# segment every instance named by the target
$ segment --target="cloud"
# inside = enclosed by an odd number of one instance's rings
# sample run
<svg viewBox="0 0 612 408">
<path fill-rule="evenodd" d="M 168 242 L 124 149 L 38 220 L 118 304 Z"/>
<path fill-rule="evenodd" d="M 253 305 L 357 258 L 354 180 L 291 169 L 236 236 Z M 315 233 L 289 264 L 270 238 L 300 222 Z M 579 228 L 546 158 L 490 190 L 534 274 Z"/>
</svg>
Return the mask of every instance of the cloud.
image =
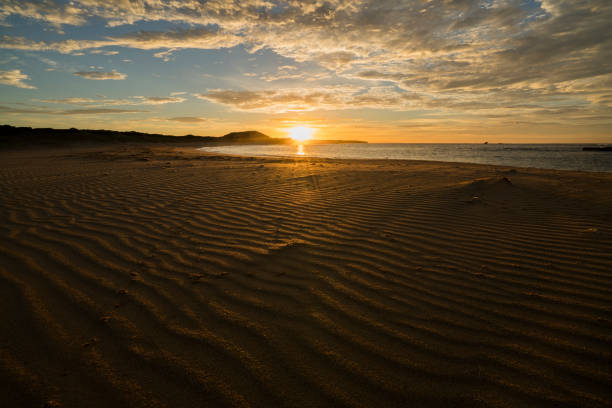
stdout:
<svg viewBox="0 0 612 408">
<path fill-rule="evenodd" d="M 82 77 L 87 79 L 94 80 L 124 80 L 128 75 L 114 71 L 110 72 L 92 71 L 81 71 L 79 72 L 74 72 L 73 75 Z"/>
<path fill-rule="evenodd" d="M 352 52 L 344 51 L 334 51 L 336 52 L 322 53 L 316 56 L 315 59 L 322 66 L 332 70 L 338 70 L 345 69 L 350 67 L 352 61 L 357 59 L 358 55 Z"/>
<path fill-rule="evenodd" d="M 283 80 L 297 80 L 306 81 L 310 82 L 329 77 L 328 73 L 322 72 L 315 73 L 305 72 L 296 72 L 283 70 L 276 73 L 271 74 L 267 73 L 262 73 L 261 75 L 248 73 L 242 75 L 248 76 L 257 77 L 261 80 L 268 82 Z"/>
<path fill-rule="evenodd" d="M 557 97 L 542 93 L 540 89 L 519 88 L 506 91 L 502 93 L 486 90 L 472 93 L 463 91 L 432 93 L 413 92 L 399 89 L 394 86 L 370 86 L 366 87 L 348 86 L 332 86 L 313 88 L 293 88 L 255 91 L 218 89 L 194 95 L 201 99 L 228 106 L 234 110 L 270 113 L 301 112 L 320 110 L 379 109 L 402 111 L 416 110 L 423 114 L 438 115 L 435 120 L 448 122 L 450 115 L 460 114 L 465 120 L 469 119 L 482 125 L 482 118 L 510 118 L 514 121 L 537 121 L 538 116 L 546 116 L 558 124 L 570 125 L 590 123 L 609 123 L 609 115 L 606 121 L 604 112 L 610 112 L 610 95 L 605 95 L 595 100 L 599 104 L 595 108 L 587 102 L 577 106 L 558 102 L 563 100 L 561 96 Z"/>
<path fill-rule="evenodd" d="M 17 108 L 4 106 L 0 106 L 0 113 L 16 113 L 23 114 L 21 113 L 30 114 L 41 114 L 39 113 L 48 114 L 57 114 L 57 111 L 50 110 L 43 108 L 36 107 L 26 108 Z"/>
<path fill-rule="evenodd" d="M 244 39 L 237 35 L 221 30 L 216 30 L 205 27 L 183 30 L 169 31 L 165 32 L 159 31 L 144 31 L 107 38 L 115 45 L 139 49 L 152 50 L 164 48 L 170 50 L 182 49 L 186 48 L 209 49 L 230 48 L 244 41 Z"/>
<path fill-rule="evenodd" d="M 91 54 L 99 54 L 109 56 L 116 55 L 120 53 L 118 51 L 110 50 L 105 50 L 95 49 L 90 51 Z"/>
<path fill-rule="evenodd" d="M 157 97 L 154 96 L 150 97 L 135 97 L 141 99 L 142 103 L 142 104 L 155 105 L 165 104 L 172 103 L 180 103 L 185 101 L 186 99 L 182 97 L 178 97 L 174 96 L 170 97 Z"/>
<path fill-rule="evenodd" d="M 381 80 L 400 81 L 409 77 L 409 75 L 397 72 L 393 73 L 394 72 L 382 72 L 375 70 L 368 70 L 366 71 L 361 71 L 355 74 L 354 73 L 354 77 L 362 79 L 371 80 Z"/>
<path fill-rule="evenodd" d="M 66 54 L 87 50 L 93 50 L 89 53 L 101 53 L 107 55 L 114 55 L 115 51 L 96 51 L 96 49 L 112 46 L 148 50 L 166 49 L 155 54 L 159 58 L 166 58 L 173 52 L 180 49 L 211 49 L 230 48 L 244 42 L 244 38 L 240 35 L 219 30 L 203 27 L 184 30 L 166 31 L 142 31 L 115 36 L 109 36 L 99 40 L 66 40 L 53 42 L 35 41 L 22 37 L 3 36 L 0 48 L 35 51 L 55 51 Z"/>
<path fill-rule="evenodd" d="M 50 103 L 65 104 L 78 105 L 82 105 L 94 103 L 97 101 L 94 99 L 88 98 L 74 97 L 70 97 L 72 98 L 54 99 L 42 99 L 38 100 L 39 102 Z"/>
<path fill-rule="evenodd" d="M 8 64 L 12 62 L 18 61 L 20 59 L 16 56 L 12 55 L 8 55 L 0 58 L 0 65 L 3 65 Z"/>
<path fill-rule="evenodd" d="M 17 15 L 35 20 L 44 21 L 56 27 L 60 27 L 63 25 L 81 25 L 86 21 L 87 11 L 76 6 L 74 2 L 67 3 L 49 0 L 41 1 L 17 0 L 3 0 L 0 12 L 0 18 L 3 19 L 11 15 Z"/>
<path fill-rule="evenodd" d="M 170 49 L 165 51 L 161 51 L 154 54 L 152 55 L 156 58 L 164 59 L 163 60 L 164 62 L 168 62 L 173 53 L 177 50 L 173 48 Z"/>
<path fill-rule="evenodd" d="M 0 84 L 8 85 L 26 89 L 36 89 L 36 87 L 31 85 L 24 82 L 25 80 L 29 80 L 29 76 L 23 73 L 18 69 L 14 70 L 0 71 Z"/>
<path fill-rule="evenodd" d="M 196 123 L 205 122 L 206 120 L 205 118 L 197 117 L 183 116 L 185 117 L 175 117 L 169 118 L 166 120 L 173 121 L 174 121 L 186 123 Z"/>
<path fill-rule="evenodd" d="M 559 0 L 544 0 L 539 3 L 508 0 L 485 2 L 478 0 L 415 0 L 400 2 L 393 0 L 332 0 L 324 2 L 313 2 L 245 0 L 240 2 L 200 1 L 161 2 L 156 0 L 120 1 L 79 0 L 67 4 L 52 1 L 10 0 L 2 11 L 5 16 L 16 14 L 43 21 L 75 25 L 84 24 L 87 18 L 102 18 L 111 26 L 147 21 L 161 21 L 192 24 L 190 29 L 162 31 L 142 31 L 105 37 L 95 40 L 33 41 L 20 37 L 4 37 L 0 47 L 27 50 L 52 50 L 64 53 L 114 46 L 157 51 L 155 55 L 166 60 L 172 52 L 182 49 L 216 49 L 232 47 L 241 44 L 252 51 L 265 48 L 297 61 L 313 61 L 330 70 L 342 72 L 359 65 L 362 71 L 385 71 L 389 64 L 411 64 L 435 69 L 450 62 L 461 62 L 477 66 L 478 70 L 458 69 L 448 73 L 448 78 L 428 82 L 441 88 L 489 86 L 495 78 L 503 85 L 525 81 L 546 80 L 553 82 L 576 79 L 611 72 L 610 61 L 612 45 L 608 27 L 612 17 L 612 4 L 607 0 L 593 0 L 586 2 Z M 556 75 L 550 78 L 551 69 Z"/>
<path fill-rule="evenodd" d="M 75 109 L 63 111 L 61 114 L 68 115 L 94 114 L 113 114 L 134 113 L 138 113 L 149 112 L 145 110 L 129 109 L 121 109 L 99 108 L 91 108 L 89 109 Z"/>
<path fill-rule="evenodd" d="M 564 105 L 576 107 L 594 117 L 611 116 L 610 105 L 612 66 L 612 38 L 609 27 L 612 20 L 612 2 L 608 0 L 542 0 L 538 1 L 508 0 L 382 0 L 272 1 L 258 0 L 228 1 L 90 0 L 58 1 L 4 0 L 0 15 L 6 17 L 16 15 L 58 26 L 79 25 L 102 19 L 108 26 L 106 37 L 41 41 L 5 35 L 0 42 L 0 48 L 77 54 L 85 50 L 104 53 L 104 47 L 119 47 L 152 51 L 153 55 L 166 60 L 174 53 L 186 49 L 222 49 L 240 45 L 250 52 L 265 50 L 290 60 L 281 62 L 301 68 L 270 70 L 257 76 L 261 81 L 319 81 L 307 90 L 298 87 L 265 91 L 215 90 L 200 94 L 201 98 L 237 109 L 270 111 L 324 109 L 346 109 L 352 106 L 380 107 L 400 110 L 410 108 L 464 111 L 470 110 L 511 110 L 519 115 L 531 114 L 538 108 L 559 113 Z M 169 27 L 186 26 L 191 28 L 126 33 L 129 24 L 158 21 Z M 342 90 L 336 95 L 325 88 L 332 80 L 358 89 Z M 523 106 L 524 99 L 529 97 L 534 107 Z M 389 90 L 389 82 L 397 89 Z"/>
<path fill-rule="evenodd" d="M 39 102 L 59 104 L 94 106 L 106 106 L 129 105 L 160 105 L 172 103 L 181 103 L 187 100 L 186 98 L 175 96 L 164 97 L 156 96 L 133 96 L 124 99 L 104 98 L 95 98 L 73 97 L 53 99 L 38 99 Z"/>
<path fill-rule="evenodd" d="M 200 99 L 229 106 L 237 110 L 269 112 L 274 113 L 309 111 L 320 109 L 353 109 L 366 107 L 371 108 L 388 108 L 402 110 L 411 105 L 412 100 L 410 96 L 388 87 L 375 87 L 363 88 L 348 86 L 334 86 L 306 89 L 301 88 L 254 91 L 239 91 L 218 89 L 194 95 Z"/>
<path fill-rule="evenodd" d="M 42 62 L 50 66 L 55 68 L 58 65 L 57 62 L 48 58 L 43 57 L 39 56 L 38 59 Z"/>
<path fill-rule="evenodd" d="M 86 115 L 109 114 L 143 113 L 148 111 L 144 110 L 130 109 L 120 109 L 98 108 L 73 109 L 67 110 L 53 110 L 39 107 L 23 108 L 17 108 L 2 106 L 0 106 L 0 113 L 32 114 L 64 115 Z"/>
</svg>

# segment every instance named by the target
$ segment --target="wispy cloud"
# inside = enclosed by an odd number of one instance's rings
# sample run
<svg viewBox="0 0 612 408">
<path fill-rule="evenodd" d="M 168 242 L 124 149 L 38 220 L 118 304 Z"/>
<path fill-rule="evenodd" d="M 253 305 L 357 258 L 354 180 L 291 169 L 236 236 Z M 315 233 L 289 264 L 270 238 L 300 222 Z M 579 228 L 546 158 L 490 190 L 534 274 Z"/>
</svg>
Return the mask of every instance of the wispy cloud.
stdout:
<svg viewBox="0 0 612 408">
<path fill-rule="evenodd" d="M 29 80 L 29 76 L 23 73 L 18 69 L 14 69 L 16 70 L 0 71 L 0 84 L 1 84 L 27 89 L 36 89 L 36 87 L 32 85 L 26 83 L 23 81 Z"/>
<path fill-rule="evenodd" d="M 70 105 L 97 106 L 139 105 L 161 105 L 173 103 L 181 103 L 187 100 L 186 98 L 177 96 L 159 97 L 161 96 L 134 96 L 122 99 L 106 98 L 95 98 L 73 97 L 49 99 L 39 99 L 36 101 L 46 103 Z"/>
<path fill-rule="evenodd" d="M 411 104 L 413 100 L 412 96 L 388 87 L 374 87 L 366 88 L 350 86 L 330 86 L 332 87 L 300 88 L 255 91 L 218 89 L 202 93 L 194 94 L 197 98 L 226 105 L 238 110 L 250 110 L 274 113 L 310 111 L 320 109 L 354 109 L 367 107 L 372 108 L 386 108 L 402 110 Z"/>
<path fill-rule="evenodd" d="M 91 54 L 99 54 L 107 56 L 110 56 L 119 54 L 119 52 L 114 50 L 107 50 L 95 49 L 90 51 Z"/>
<path fill-rule="evenodd" d="M 15 108 L 14 107 L 0 106 L 0 113 L 29 114 L 61 115 L 87 115 L 110 114 L 144 113 L 149 111 L 134 109 L 123 109 L 101 108 L 89 108 L 79 109 L 59 110 L 49 109 L 41 107 Z"/>
<path fill-rule="evenodd" d="M 110 72 L 92 71 L 80 71 L 78 72 L 74 72 L 73 75 L 92 80 L 124 80 L 128 76 L 125 74 L 114 71 Z"/>
<path fill-rule="evenodd" d="M 164 97 L 150 96 L 148 97 L 144 96 L 135 97 L 142 101 L 142 104 L 158 105 L 172 103 L 180 103 L 185 101 L 186 99 L 182 97 L 173 96 L 169 97 Z"/>
<path fill-rule="evenodd" d="M 63 104 L 76 105 L 85 105 L 95 103 L 96 99 L 77 97 L 69 97 L 71 98 L 53 99 L 41 99 L 36 101 L 47 103 Z"/>
<path fill-rule="evenodd" d="M 220 30 L 215 30 L 203 27 L 185 30 L 167 31 L 143 31 L 115 36 L 111 36 L 98 40 L 68 40 L 52 42 L 35 41 L 22 37 L 3 36 L 0 48 L 35 51 L 55 51 L 66 54 L 86 50 L 93 50 L 109 46 L 130 48 L 146 50 L 153 50 L 166 49 L 157 53 L 159 58 L 163 58 L 180 49 L 211 49 L 230 48 L 243 42 L 244 38 L 240 35 Z"/>
<path fill-rule="evenodd" d="M 185 116 L 181 116 L 183 117 L 175 117 L 169 118 L 166 120 L 173 121 L 174 121 L 186 123 L 199 123 L 204 122 L 207 120 L 205 118 L 197 117 Z"/>
<path fill-rule="evenodd" d="M 99 108 L 91 108 L 89 109 L 75 109 L 63 111 L 62 110 L 61 114 L 68 115 L 93 114 L 111 114 L 136 113 L 140 113 L 147 112 L 146 110 L 128 109 L 121 109 Z"/>
<path fill-rule="evenodd" d="M 75 4 L 76 2 L 65 3 L 51 0 L 43 1 L 19 0 L 3 0 L 0 12 L 0 18 L 3 19 L 11 15 L 17 15 L 35 20 L 44 21 L 56 27 L 60 27 L 63 25 L 79 25 L 85 23 L 87 15 L 87 11 Z"/>
</svg>

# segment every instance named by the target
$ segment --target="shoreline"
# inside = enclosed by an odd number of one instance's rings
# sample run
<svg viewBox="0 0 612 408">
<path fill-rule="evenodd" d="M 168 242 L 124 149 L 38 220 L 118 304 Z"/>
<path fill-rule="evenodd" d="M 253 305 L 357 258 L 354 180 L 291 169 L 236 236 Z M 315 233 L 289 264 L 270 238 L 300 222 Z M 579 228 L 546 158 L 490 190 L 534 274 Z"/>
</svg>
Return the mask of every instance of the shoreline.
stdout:
<svg viewBox="0 0 612 408">
<path fill-rule="evenodd" d="M 221 151 L 210 151 L 202 150 L 213 146 L 203 146 L 196 149 L 205 153 L 216 154 L 238 157 L 275 158 L 302 159 L 308 158 L 312 159 L 333 160 L 379 161 L 377 160 L 388 161 L 428 162 L 437 163 L 460 164 L 478 165 L 491 166 L 508 167 L 526 170 L 542 170 L 565 171 L 570 171 L 590 173 L 602 173 L 607 174 L 612 173 L 612 169 L 607 171 L 603 170 L 584 170 L 556 168 L 538 167 L 532 167 L 508 164 L 484 163 L 461 161 L 448 161 L 421 159 L 376 158 L 344 158 L 317 156 L 293 154 L 294 155 L 268 154 L 258 153 L 254 154 L 244 153 L 229 153 Z M 221 145 L 218 147 L 231 146 L 237 145 Z M 584 146 L 581 144 L 574 144 L 577 146 Z M 429 144 L 418 144 L 421 145 L 431 145 Z M 267 146 L 265 145 L 255 145 L 258 146 Z"/>
<path fill-rule="evenodd" d="M 0 309 L 0 390 L 9 406 L 109 407 L 360 406 L 496 407 L 553 406 L 605 407 L 612 398 L 612 321 L 609 316 L 612 304 L 612 173 L 517 168 L 512 166 L 423 161 L 248 157 L 199 152 L 190 146 L 123 145 L 117 146 L 0 152 L 0 292 L 7 306 Z"/>
</svg>

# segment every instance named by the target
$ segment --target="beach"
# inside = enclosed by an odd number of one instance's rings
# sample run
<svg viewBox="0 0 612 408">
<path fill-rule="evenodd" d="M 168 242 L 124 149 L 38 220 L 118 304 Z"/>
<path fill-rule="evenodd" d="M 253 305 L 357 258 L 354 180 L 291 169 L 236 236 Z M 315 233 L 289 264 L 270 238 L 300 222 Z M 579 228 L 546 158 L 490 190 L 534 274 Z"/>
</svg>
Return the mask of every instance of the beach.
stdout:
<svg viewBox="0 0 612 408">
<path fill-rule="evenodd" d="M 503 166 L 400 160 L 345 160 L 306 158 L 242 157 L 200 152 L 192 146 L 126 145 L 0 151 L 0 314 L 0 406 L 15 407 L 606 407 L 612 399 L 612 173 L 529 169 Z"/>
</svg>

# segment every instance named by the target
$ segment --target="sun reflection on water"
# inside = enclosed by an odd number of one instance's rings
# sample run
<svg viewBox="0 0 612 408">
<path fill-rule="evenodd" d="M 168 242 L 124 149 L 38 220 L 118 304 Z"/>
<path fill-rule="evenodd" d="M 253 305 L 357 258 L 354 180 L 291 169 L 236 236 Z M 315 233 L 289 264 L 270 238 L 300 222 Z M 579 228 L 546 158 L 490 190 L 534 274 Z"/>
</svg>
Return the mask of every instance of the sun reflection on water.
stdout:
<svg viewBox="0 0 612 408">
<path fill-rule="evenodd" d="M 303 155 L 305 154 L 303 150 L 303 146 L 301 143 L 299 146 L 298 144 L 298 149 L 296 154 L 299 155 Z"/>
</svg>

